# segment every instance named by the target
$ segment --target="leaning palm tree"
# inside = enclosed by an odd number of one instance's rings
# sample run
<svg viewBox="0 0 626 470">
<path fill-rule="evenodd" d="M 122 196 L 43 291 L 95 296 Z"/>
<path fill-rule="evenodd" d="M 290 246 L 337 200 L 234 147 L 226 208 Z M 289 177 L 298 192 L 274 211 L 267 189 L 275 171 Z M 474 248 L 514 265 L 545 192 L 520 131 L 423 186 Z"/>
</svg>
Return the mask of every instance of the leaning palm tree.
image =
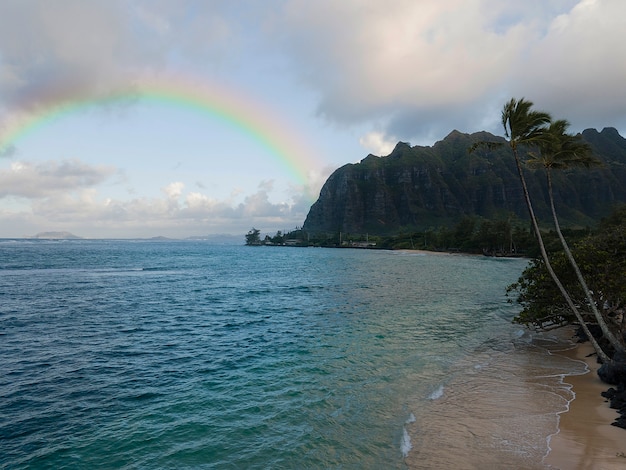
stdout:
<svg viewBox="0 0 626 470">
<path fill-rule="evenodd" d="M 552 170 L 565 169 L 572 167 L 584 167 L 588 168 L 593 165 L 599 165 L 600 161 L 593 157 L 590 146 L 578 137 L 567 133 L 568 121 L 564 120 L 558 120 L 551 123 L 545 131 L 545 136 L 537 142 L 540 153 L 532 153 L 526 163 L 531 167 L 543 167 L 546 173 L 548 193 L 554 226 L 567 258 L 571 265 L 582 288 L 587 301 L 598 324 L 604 336 L 616 351 L 625 351 L 624 344 L 611 330 L 597 307 L 596 303 L 575 259 L 562 233 L 555 206 L 553 188 Z"/>
<path fill-rule="evenodd" d="M 610 362 L 609 356 L 605 353 L 591 333 L 582 315 L 574 303 L 570 295 L 556 274 L 550 262 L 530 197 L 523 171 L 522 164 L 519 154 L 519 146 L 539 147 L 549 139 L 547 127 L 551 121 L 551 116 L 545 112 L 532 110 L 533 103 L 523 98 L 519 100 L 512 98 L 503 108 L 501 117 L 506 136 L 514 157 L 527 208 L 545 266 L 548 272 L 560 291 L 568 306 L 574 314 L 584 332 L 589 339 L 602 362 Z"/>
</svg>

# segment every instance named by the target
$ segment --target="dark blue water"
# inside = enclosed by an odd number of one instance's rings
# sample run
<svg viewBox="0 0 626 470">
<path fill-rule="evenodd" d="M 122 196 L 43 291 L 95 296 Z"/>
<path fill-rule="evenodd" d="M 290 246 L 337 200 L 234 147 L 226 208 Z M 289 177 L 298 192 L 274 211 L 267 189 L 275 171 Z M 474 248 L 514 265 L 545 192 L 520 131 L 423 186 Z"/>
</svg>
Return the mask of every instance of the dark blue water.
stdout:
<svg viewBox="0 0 626 470">
<path fill-rule="evenodd" d="M 452 374 L 474 369 L 472 359 L 506 353 L 521 329 L 509 323 L 516 309 L 505 301 L 504 288 L 521 274 L 525 261 L 363 250 L 224 246 L 188 241 L 73 241 L 5 240 L 0 245 L 0 468 L 405 468 L 408 452 L 426 431 L 419 426 L 432 399 L 440 397 Z"/>
</svg>

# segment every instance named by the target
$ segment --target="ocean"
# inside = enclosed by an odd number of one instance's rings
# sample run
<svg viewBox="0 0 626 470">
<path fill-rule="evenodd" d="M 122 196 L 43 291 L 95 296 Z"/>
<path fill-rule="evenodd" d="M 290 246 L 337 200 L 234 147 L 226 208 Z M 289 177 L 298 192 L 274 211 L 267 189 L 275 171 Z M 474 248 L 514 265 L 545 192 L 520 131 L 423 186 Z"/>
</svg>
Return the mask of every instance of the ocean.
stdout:
<svg viewBox="0 0 626 470">
<path fill-rule="evenodd" d="M 552 435 L 558 431 L 558 416 L 574 397 L 563 377 L 585 372 L 585 366 L 554 353 L 572 345 L 563 333 L 537 335 L 510 321 L 520 308 L 506 301 L 505 287 L 516 280 L 526 265 L 526 260 L 398 251 L 213 245 L 202 241 L 94 240 L 1 240 L 0 253 L 0 468 L 5 469 L 160 469 L 394 469 L 417 468 L 541 468 Z"/>
</svg>

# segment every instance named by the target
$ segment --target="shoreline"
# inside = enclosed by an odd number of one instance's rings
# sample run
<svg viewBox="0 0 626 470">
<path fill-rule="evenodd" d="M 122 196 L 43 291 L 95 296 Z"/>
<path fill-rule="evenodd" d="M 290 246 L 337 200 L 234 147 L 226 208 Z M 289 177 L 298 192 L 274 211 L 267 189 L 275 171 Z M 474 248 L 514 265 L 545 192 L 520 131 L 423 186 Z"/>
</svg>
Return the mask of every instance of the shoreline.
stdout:
<svg viewBox="0 0 626 470">
<path fill-rule="evenodd" d="M 582 375 L 568 375 L 563 378 L 564 382 L 571 385 L 575 396 L 569 404 L 568 409 L 559 415 L 559 423 L 557 433 L 549 437 L 548 444 L 549 450 L 543 462 L 550 468 L 566 470 L 589 469 L 617 470 L 626 468 L 626 430 L 610 425 L 619 416 L 617 411 L 610 408 L 606 399 L 601 396 L 601 392 L 606 391 L 610 386 L 599 379 L 597 371 L 601 364 L 597 363 L 593 348 L 589 342 L 577 344 L 575 348 L 552 353 L 585 363 L 589 371 Z"/>
<path fill-rule="evenodd" d="M 418 419 L 405 422 L 404 429 L 409 434 L 402 442 L 405 463 L 409 469 L 451 468 L 467 469 L 480 468 L 520 468 L 538 470 L 626 470 L 626 430 L 612 425 L 619 414 L 601 394 L 611 387 L 596 376 L 599 365 L 590 342 L 576 343 L 573 329 L 564 328 L 545 337 L 541 335 L 526 344 L 523 340 L 519 347 L 499 354 L 488 349 L 470 359 L 461 369 L 467 373 L 456 374 L 442 389 L 435 400 L 430 399 L 423 414 L 418 411 L 425 405 L 421 400 L 408 408 L 418 410 L 415 415 Z"/>
</svg>

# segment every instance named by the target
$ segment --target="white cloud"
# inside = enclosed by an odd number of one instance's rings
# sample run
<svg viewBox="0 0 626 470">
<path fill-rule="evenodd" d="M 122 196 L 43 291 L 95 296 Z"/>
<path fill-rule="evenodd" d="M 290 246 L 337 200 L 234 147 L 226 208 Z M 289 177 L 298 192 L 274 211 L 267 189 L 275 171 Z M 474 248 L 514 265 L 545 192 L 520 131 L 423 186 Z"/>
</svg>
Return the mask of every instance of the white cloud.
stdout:
<svg viewBox="0 0 626 470">
<path fill-rule="evenodd" d="M 192 235 L 214 233 L 244 233 L 252 226 L 265 227 L 271 231 L 277 226 L 283 229 L 291 229 L 301 224 L 306 215 L 297 197 L 289 202 L 272 202 L 270 196 L 274 184 L 270 181 L 262 181 L 256 192 L 246 195 L 241 203 L 235 204 L 232 199 L 219 200 L 197 191 L 185 193 L 185 184 L 176 181 L 163 188 L 163 198 L 136 198 L 125 200 L 102 196 L 99 191 L 82 180 L 72 182 L 71 177 L 64 187 L 59 182 L 52 184 L 55 190 L 50 190 L 51 184 L 37 177 L 47 171 L 34 171 L 37 167 L 17 162 L 12 165 L 13 179 L 20 173 L 25 177 L 21 180 L 28 188 L 36 187 L 43 182 L 48 189 L 14 191 L 7 195 L 33 199 L 28 209 L 19 208 L 12 210 L 6 205 L 0 212 L 0 225 L 10 224 L 14 232 L 4 235 L 18 237 L 48 230 L 67 230 L 80 236 L 95 237 L 148 237 L 159 235 L 182 238 Z M 51 165 L 49 174 L 58 174 L 63 165 Z M 74 173 L 91 174 L 88 167 L 81 172 L 75 169 Z M 0 177 L 0 184 L 12 179 Z M 82 165 L 74 165 L 78 170 Z M 71 164 L 64 167 L 69 170 Z"/>
<path fill-rule="evenodd" d="M 49 161 L 41 163 L 35 163 L 16 161 L 12 163 L 9 169 L 0 169 L 0 197 L 43 198 L 59 193 L 67 193 L 97 185 L 117 174 L 118 170 L 108 166 L 92 166 L 77 160 L 65 160 L 61 161 Z"/>
<path fill-rule="evenodd" d="M 285 19 L 289 28 L 286 38 L 295 57 L 299 58 L 298 68 L 309 85 L 323 92 L 319 112 L 332 118 L 349 121 L 386 115 L 397 107 L 416 106 L 426 109 L 436 106 L 462 105 L 473 101 L 500 80 L 506 73 L 523 36 L 520 26 L 516 26 L 504 34 L 498 34 L 492 30 L 493 10 L 488 10 L 485 2 L 453 0 L 400 0 L 392 3 L 347 1 L 339 3 L 330 1 L 307 2 L 303 0 L 290 2 Z"/>
<path fill-rule="evenodd" d="M 5 71 L 0 76 L 0 90 L 6 103 L 28 109 L 55 100 L 102 92 L 121 80 L 126 68 L 140 60 L 136 47 L 129 47 L 133 42 L 133 35 L 124 10 L 120 8 L 120 2 L 86 2 L 79 0 L 62 0 L 54 3 L 43 1 L 19 2 L 15 1 L 3 2 L 0 6 L 0 64 Z"/>
<path fill-rule="evenodd" d="M 375 155 L 380 156 L 385 156 L 391 153 L 398 141 L 398 139 L 394 137 L 388 137 L 383 132 L 373 131 L 360 138 L 359 142 L 363 147 L 367 149 Z"/>
<path fill-rule="evenodd" d="M 211 67 L 229 60 L 236 63 L 238 55 L 235 50 L 241 27 L 235 19 L 224 16 L 233 5 L 226 1 L 198 2 L 194 0 L 139 0 L 135 2 L 120 0 L 95 1 L 71 0 L 30 0 L 26 2 L 10 0 L 0 3 L 0 91 L 2 98 L 1 105 L 33 110 L 48 103 L 87 97 L 102 96 L 120 88 L 126 88 L 142 76 L 159 73 L 169 68 L 173 58 L 177 63 L 174 67 L 184 64 L 192 66 Z"/>
<path fill-rule="evenodd" d="M 389 3 L 370 1 L 295 0 L 288 3 L 277 31 L 303 82 L 319 94 L 319 112 L 331 120 L 348 123 L 385 119 L 389 124 L 386 131 L 407 140 L 434 135 L 439 139 L 455 128 L 466 131 L 482 130 L 478 126 L 486 122 L 498 122 L 492 116 L 499 113 L 503 103 L 512 96 L 526 97 L 581 126 L 608 124 L 626 126 L 622 103 L 626 101 L 626 65 L 617 52 L 626 38 L 623 19 L 626 14 L 626 3 L 620 0 L 574 0 L 517 2 L 497 0 L 399 0 Z"/>
<path fill-rule="evenodd" d="M 567 118 L 575 126 L 582 127 L 624 126 L 626 118 L 624 107 L 626 100 L 626 61 L 621 59 L 618 45 L 626 42 L 626 29 L 623 24 L 626 13 L 626 3 L 616 0 L 582 0 L 571 11 L 554 19 L 548 32 L 528 54 L 527 66 L 524 70 L 530 97 L 539 105 L 559 117 Z M 517 90 L 521 90 L 523 83 L 517 83 Z M 516 72 L 522 73 L 521 67 Z"/>
<path fill-rule="evenodd" d="M 185 185 L 181 182 L 174 182 L 164 187 L 163 191 L 166 195 L 168 199 L 177 200 L 182 194 Z"/>
<path fill-rule="evenodd" d="M 291 68 L 283 70 L 318 95 L 318 113 L 332 121 L 349 124 L 383 120 L 389 124 L 384 131 L 403 140 L 420 140 L 427 136 L 440 138 L 454 128 L 473 132 L 483 123 L 497 121 L 487 116 L 497 114 L 502 103 L 512 96 L 524 96 L 581 125 L 605 124 L 626 125 L 621 106 L 625 96 L 626 62 L 620 59 L 617 47 L 626 40 L 626 28 L 622 28 L 626 5 L 622 0 L 529 0 L 525 2 L 494 0 L 395 0 L 391 3 L 374 0 L 289 0 L 263 3 L 183 0 L 86 2 L 79 0 L 61 0 L 52 4 L 44 0 L 26 2 L 3 2 L 0 6 L 0 87 L 5 105 L 27 106 L 78 93 L 96 94 L 130 82 L 146 71 L 157 72 L 179 64 L 215 72 L 228 63 L 233 67 L 246 67 L 240 58 L 251 52 L 288 58 Z"/>
</svg>

